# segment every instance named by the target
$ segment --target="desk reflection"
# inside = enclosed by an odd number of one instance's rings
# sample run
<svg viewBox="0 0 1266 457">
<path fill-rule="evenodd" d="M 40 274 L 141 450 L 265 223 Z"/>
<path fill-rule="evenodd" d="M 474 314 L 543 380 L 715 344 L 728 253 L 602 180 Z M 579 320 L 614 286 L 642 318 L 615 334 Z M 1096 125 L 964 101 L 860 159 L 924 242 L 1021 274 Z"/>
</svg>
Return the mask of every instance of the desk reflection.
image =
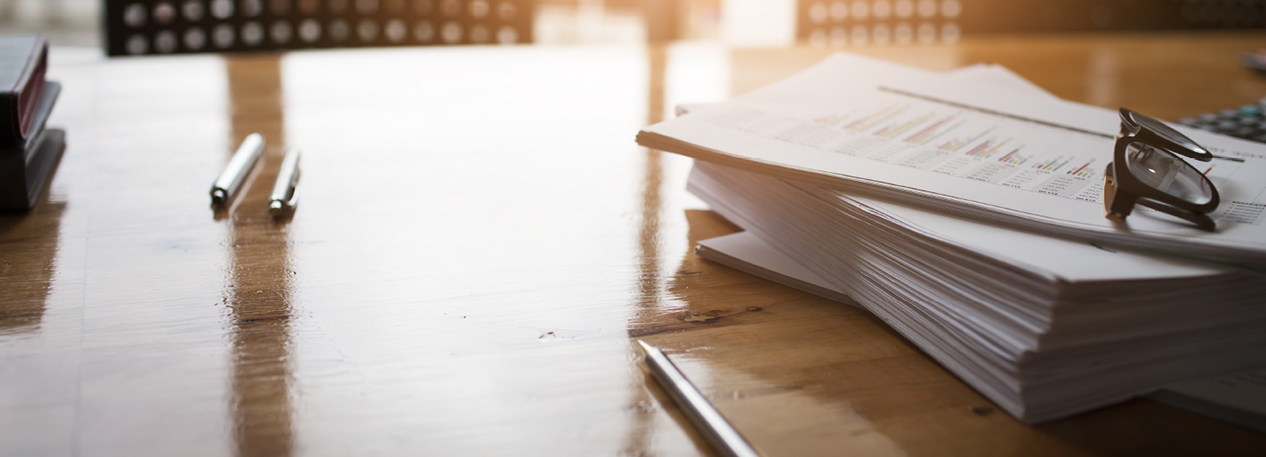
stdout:
<svg viewBox="0 0 1266 457">
<path fill-rule="evenodd" d="M 228 286 L 231 334 L 231 398 L 232 430 L 238 456 L 288 456 L 293 454 L 291 388 L 291 351 L 293 271 L 290 259 L 288 224 L 271 220 L 267 211 L 269 184 L 277 173 L 285 140 L 280 57 L 273 56 L 231 58 L 226 61 L 231 109 L 232 145 L 252 133 L 259 132 L 267 139 L 265 157 L 251 187 L 238 195 L 226 222 L 230 224 Z"/>
<path fill-rule="evenodd" d="M 635 286 L 637 291 L 637 309 L 634 314 L 642 318 L 667 313 L 664 297 L 664 275 L 662 269 L 664 242 L 667 235 L 661 222 L 664 213 L 665 159 L 661 151 L 646 148 L 644 152 L 641 187 L 640 218 L 636 239 L 638 275 Z M 661 407 L 671 418 L 674 426 L 686 432 L 699 452 L 706 452 L 707 445 L 663 391 L 647 376 L 644 383 L 632 382 L 629 387 L 630 398 L 625 409 L 631 422 L 621 452 L 625 455 L 639 455 L 655 448 L 656 421 Z M 665 90 L 668 61 L 668 45 L 664 43 L 650 43 L 647 47 L 648 78 L 647 125 L 664 120 L 666 100 Z M 635 344 L 629 344 L 627 350 L 629 360 L 640 360 L 642 350 Z M 636 321 L 628 329 L 631 343 L 640 335 Z"/>
<path fill-rule="evenodd" d="M 11 288 L 0 302 L 0 337 L 38 331 L 45 312 L 47 298 L 52 287 L 53 273 L 57 270 L 54 266 L 61 230 L 61 221 L 67 203 L 60 201 L 51 201 L 47 187 L 35 208 L 29 213 L 0 213 L 0 271 L 0 279 L 9 284 Z"/>
</svg>

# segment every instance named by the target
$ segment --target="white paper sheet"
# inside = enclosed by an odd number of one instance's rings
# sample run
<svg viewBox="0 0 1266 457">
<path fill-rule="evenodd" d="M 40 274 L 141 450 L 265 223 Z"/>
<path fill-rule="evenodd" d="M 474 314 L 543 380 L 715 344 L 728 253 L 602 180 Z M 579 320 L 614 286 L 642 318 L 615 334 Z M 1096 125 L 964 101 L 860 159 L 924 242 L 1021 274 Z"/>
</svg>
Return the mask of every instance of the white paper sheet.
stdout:
<svg viewBox="0 0 1266 457">
<path fill-rule="evenodd" d="M 1218 187 L 1222 197 L 1217 232 L 1205 232 L 1174 218 L 1139 208 L 1123 226 L 1103 217 L 1102 175 L 1112 156 L 1112 137 L 1120 123 L 1114 111 L 1056 100 L 1048 95 L 1027 95 L 1016 90 L 839 53 L 807 71 L 724 104 L 706 107 L 683 117 L 648 127 L 638 138 L 645 145 L 727 165 L 828 186 L 859 190 L 936 210 L 954 212 L 997 223 L 1060 235 L 1087 238 L 1111 245 L 1175 252 L 1265 267 L 1266 263 L 1266 146 L 1189 129 L 1183 131 L 1222 158 L 1198 165 Z"/>
</svg>

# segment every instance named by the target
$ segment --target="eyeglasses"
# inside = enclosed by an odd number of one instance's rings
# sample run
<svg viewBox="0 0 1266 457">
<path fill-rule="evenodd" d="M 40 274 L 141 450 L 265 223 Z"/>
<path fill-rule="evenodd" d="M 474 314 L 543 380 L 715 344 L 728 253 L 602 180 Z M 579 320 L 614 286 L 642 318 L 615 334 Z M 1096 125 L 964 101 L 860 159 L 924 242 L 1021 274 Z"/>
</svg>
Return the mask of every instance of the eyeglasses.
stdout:
<svg viewBox="0 0 1266 457">
<path fill-rule="evenodd" d="M 1205 175 L 1182 159 L 1180 155 L 1204 162 L 1210 161 L 1213 157 L 1210 152 L 1179 132 L 1155 119 L 1121 108 L 1121 132 L 1114 142 L 1114 158 L 1105 171 L 1104 203 L 1107 218 L 1123 221 L 1137 204 L 1186 220 L 1205 230 L 1213 230 L 1217 225 L 1207 214 L 1216 209 L 1219 203 L 1219 195 L 1214 185 Z"/>
</svg>

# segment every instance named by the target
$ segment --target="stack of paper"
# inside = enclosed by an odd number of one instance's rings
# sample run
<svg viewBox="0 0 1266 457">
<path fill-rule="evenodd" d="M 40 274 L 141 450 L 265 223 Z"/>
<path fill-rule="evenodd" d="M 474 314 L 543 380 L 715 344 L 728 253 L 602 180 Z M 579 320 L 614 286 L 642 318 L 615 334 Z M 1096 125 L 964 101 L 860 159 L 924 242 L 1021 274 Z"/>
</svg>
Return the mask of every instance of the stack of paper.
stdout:
<svg viewBox="0 0 1266 457">
<path fill-rule="evenodd" d="M 690 179 L 691 189 L 717 211 L 824 278 L 832 288 L 845 292 L 1016 417 L 1033 423 L 1057 418 L 1150 392 L 1170 382 L 1266 364 L 1266 307 L 1261 303 L 1266 284 L 1258 275 L 1233 270 L 1104 250 L 1093 245 L 1026 233 L 804 185 L 700 162 Z"/>
<path fill-rule="evenodd" d="M 802 279 L 802 286 L 842 292 L 878 316 L 1001 407 L 1026 422 L 1044 422 L 1151 392 L 1171 382 L 1266 365 L 1266 276 L 1241 266 L 1261 266 L 1266 242 L 1255 217 L 1221 211 L 1217 233 L 1202 233 L 1163 218 L 1136 214 L 1125 228 L 1106 224 L 1094 182 L 1111 159 L 1111 140 L 1100 136 L 1117 128 L 1114 113 L 1060 101 L 1014 84 L 979 83 L 999 71 L 979 71 L 975 77 L 938 75 L 848 56 L 839 56 L 787 82 L 650 128 L 638 136 L 643 144 L 725 164 L 698 161 L 689 181 L 691 191 L 773 249 L 767 260 L 742 262 L 753 268 L 788 271 L 777 262 L 797 264 L 825 283 Z M 1266 147 L 1210 135 L 1191 135 L 1221 156 L 1223 175 L 1211 172 L 1226 201 L 1257 205 L 1246 180 L 1266 168 Z M 1152 250 L 1223 261 L 1219 264 L 1123 251 L 1119 247 Z M 995 106 L 984 108 L 949 99 L 971 91 Z M 878 81 L 908 86 L 876 89 Z M 712 249 L 714 258 L 726 258 L 721 249 Z"/>
<path fill-rule="evenodd" d="M 1149 210 L 1138 211 L 1125 225 L 1103 218 L 1102 179 L 1106 165 L 1112 161 L 1113 139 L 1120 126 L 1117 112 L 1036 95 L 966 78 L 957 78 L 840 53 L 801 74 L 720 105 L 710 106 L 638 132 L 638 144 L 729 166 L 904 203 L 1020 229 L 1098 242 L 1105 246 L 1159 251 L 1266 270 L 1266 145 L 1176 126 L 1214 154 L 1216 159 L 1198 166 L 1218 187 L 1222 197 L 1216 232 L 1207 232 Z"/>
<path fill-rule="evenodd" d="M 1253 369 L 1183 381 L 1165 386 L 1149 398 L 1261 431 L 1266 432 L 1266 366 Z M 740 232 L 733 234 L 700 241 L 696 250 L 702 257 L 765 278 L 834 300 L 857 306 L 856 302 L 811 270 L 792 259 L 751 233 Z"/>
</svg>

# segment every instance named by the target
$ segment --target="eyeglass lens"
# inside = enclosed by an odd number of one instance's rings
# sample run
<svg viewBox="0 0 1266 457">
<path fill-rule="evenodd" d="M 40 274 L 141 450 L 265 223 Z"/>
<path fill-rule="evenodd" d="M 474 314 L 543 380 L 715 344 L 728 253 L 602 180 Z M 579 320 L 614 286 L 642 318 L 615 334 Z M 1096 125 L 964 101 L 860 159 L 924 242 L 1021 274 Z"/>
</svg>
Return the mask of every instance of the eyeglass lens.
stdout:
<svg viewBox="0 0 1266 457">
<path fill-rule="evenodd" d="M 1131 119 L 1135 122 L 1148 129 L 1160 136 L 1180 146 L 1194 151 L 1200 153 L 1207 153 L 1205 149 L 1181 133 L 1175 130 L 1171 127 L 1150 117 L 1136 113 L 1131 113 Z"/>
<path fill-rule="evenodd" d="M 1208 203 L 1213 197 L 1212 184 L 1196 169 L 1174 154 L 1137 142 L 1131 142 L 1126 149 L 1127 165 L 1133 176 L 1144 184 L 1177 198 L 1197 205 Z"/>
</svg>

